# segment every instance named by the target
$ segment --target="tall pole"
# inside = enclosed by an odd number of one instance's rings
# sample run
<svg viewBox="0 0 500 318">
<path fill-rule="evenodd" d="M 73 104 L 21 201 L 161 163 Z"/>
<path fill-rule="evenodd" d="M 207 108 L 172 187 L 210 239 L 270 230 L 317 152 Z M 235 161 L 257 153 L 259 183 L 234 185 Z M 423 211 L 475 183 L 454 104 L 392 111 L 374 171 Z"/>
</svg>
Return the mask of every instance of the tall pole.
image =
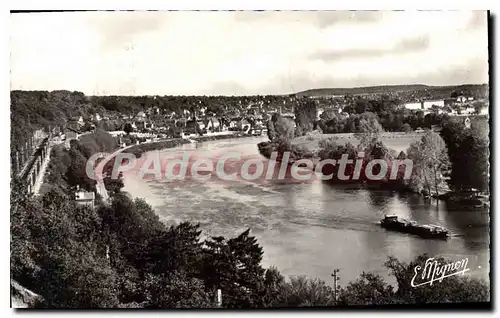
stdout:
<svg viewBox="0 0 500 318">
<path fill-rule="evenodd" d="M 217 307 L 221 308 L 222 306 L 222 294 L 221 289 L 217 289 Z"/>
<path fill-rule="evenodd" d="M 21 161 L 20 166 L 21 168 L 24 167 L 24 163 L 25 161 L 24 156 L 25 158 L 24 151 L 24 147 L 21 146 L 21 151 L 20 149 L 21 155 Z M 20 170 L 19 168 L 19 170 L 18 173 Z"/>
<path fill-rule="evenodd" d="M 110 250 L 109 245 L 106 245 L 106 258 L 108 261 L 109 263 L 110 261 Z"/>
<path fill-rule="evenodd" d="M 339 271 L 339 269 L 334 269 L 333 274 L 330 275 L 333 277 L 334 287 L 334 297 L 335 303 L 337 300 L 337 282 L 340 278 L 337 275 Z"/>
<path fill-rule="evenodd" d="M 19 173 L 20 169 L 19 157 L 19 153 L 20 152 L 16 151 L 16 159 L 15 157 L 16 163 L 16 169 L 15 174 L 17 175 Z"/>
<path fill-rule="evenodd" d="M 195 134 L 196 136 L 198 132 L 197 131 L 197 121 L 196 114 L 196 110 L 193 109 L 193 115 L 194 113 L 193 117 L 194 123 Z"/>
</svg>

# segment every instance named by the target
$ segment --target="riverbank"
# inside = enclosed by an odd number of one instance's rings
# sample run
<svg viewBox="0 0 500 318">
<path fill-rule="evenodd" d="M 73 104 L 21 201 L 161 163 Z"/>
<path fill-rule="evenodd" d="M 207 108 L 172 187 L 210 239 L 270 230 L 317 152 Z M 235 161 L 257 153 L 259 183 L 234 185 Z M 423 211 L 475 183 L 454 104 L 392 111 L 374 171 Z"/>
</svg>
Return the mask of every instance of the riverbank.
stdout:
<svg viewBox="0 0 500 318">
<path fill-rule="evenodd" d="M 149 151 L 165 149 L 172 148 L 186 144 L 197 142 L 213 141 L 218 140 L 243 138 L 252 137 L 256 136 L 243 133 L 229 133 L 227 134 L 208 135 L 185 138 L 178 138 L 159 141 L 146 143 L 142 143 L 137 145 L 133 145 L 123 153 L 129 153 L 134 154 L 137 158 L 144 153 Z"/>
<path fill-rule="evenodd" d="M 235 132 L 237 133 L 226 134 L 208 135 L 193 137 L 189 138 L 198 142 L 211 141 L 229 139 L 244 138 L 255 137 L 260 135 L 248 134 L 240 132 Z"/>
<path fill-rule="evenodd" d="M 171 148 L 191 143 L 189 139 L 178 138 L 176 139 L 171 139 L 153 142 L 139 144 L 130 146 L 131 147 L 126 150 L 122 153 L 128 153 L 133 154 L 137 157 L 146 152 L 156 150 Z"/>
<path fill-rule="evenodd" d="M 265 141 L 258 144 L 259 153 L 266 158 L 270 159 L 273 152 L 276 152 L 276 161 L 281 163 L 284 152 L 289 152 L 289 157 L 287 161 L 288 166 L 292 165 L 297 161 L 303 159 L 307 159 L 312 161 L 314 168 L 321 159 L 318 154 L 321 148 L 319 142 L 329 136 L 328 138 L 340 141 L 339 144 L 343 141 L 346 143 L 358 139 L 352 134 L 331 134 L 327 135 L 321 134 L 312 134 L 293 139 L 289 142 L 284 141 L 278 142 Z M 413 193 L 423 195 L 425 194 L 414 190 L 407 181 L 402 178 L 406 173 L 406 165 L 397 166 L 398 170 L 396 179 L 389 178 L 389 174 L 384 178 L 380 180 L 373 180 L 367 179 L 364 172 L 365 162 L 362 166 L 360 174 L 357 179 L 340 180 L 334 177 L 323 182 L 337 184 L 357 184 L 365 189 L 378 190 L 391 190 L 400 193 Z M 413 133 L 407 136 L 402 133 L 386 133 L 384 144 L 387 139 L 387 135 L 397 139 L 397 136 L 405 136 L 404 139 L 413 140 L 421 135 Z M 321 168 L 321 172 L 325 175 L 337 174 L 338 169 L 330 165 L 326 165 Z M 438 195 L 432 192 L 430 196 L 439 200 L 444 195 L 451 190 L 446 186 L 440 186 Z M 354 171 L 354 164 L 346 164 L 346 171 L 351 171 L 347 175 L 351 175 Z M 305 141 L 310 142 L 309 147 L 304 144 Z M 393 166 L 389 161 L 388 166 Z"/>
<path fill-rule="evenodd" d="M 472 208 L 480 209 L 485 208 L 490 208 L 490 199 L 489 195 L 481 193 L 470 191 L 450 191 L 446 193 L 439 196 L 439 199 L 444 200 L 453 206 L 466 206 Z"/>
<path fill-rule="evenodd" d="M 434 189 L 429 193 L 424 191 L 420 192 L 413 189 L 408 183 L 401 179 L 372 182 L 360 178 L 359 180 L 353 180 L 341 181 L 333 179 L 330 181 L 323 181 L 327 183 L 342 183 L 359 184 L 363 189 L 378 190 L 391 190 L 396 191 L 401 194 L 406 193 L 412 193 L 420 195 L 426 198 L 431 198 L 447 202 L 451 205 L 478 209 L 489 208 L 490 205 L 489 196 L 481 193 L 475 193 L 470 191 L 458 192 L 452 191 L 448 185 L 444 182 L 438 186 L 438 193 L 436 194 Z M 269 160 L 273 152 L 277 153 L 276 162 L 282 162 L 283 151 L 290 151 L 290 157 L 287 162 L 289 166 L 301 159 L 308 159 L 312 161 L 314 166 L 322 159 L 317 156 L 317 151 L 311 153 L 310 148 L 305 148 L 292 142 L 288 144 L 278 144 L 268 141 L 264 141 L 257 145 L 260 154 Z M 337 172 L 334 168 L 329 170 L 330 166 L 324 166 L 322 172 L 326 175 Z M 342 138 L 338 138 L 339 140 L 351 138 L 345 134 Z"/>
</svg>

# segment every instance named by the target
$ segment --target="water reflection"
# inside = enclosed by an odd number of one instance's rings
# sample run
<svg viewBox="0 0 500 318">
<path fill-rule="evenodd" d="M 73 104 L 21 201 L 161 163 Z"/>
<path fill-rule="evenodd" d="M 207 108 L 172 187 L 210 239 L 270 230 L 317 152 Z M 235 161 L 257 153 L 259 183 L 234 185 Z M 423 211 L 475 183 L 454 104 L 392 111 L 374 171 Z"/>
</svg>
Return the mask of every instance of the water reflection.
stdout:
<svg viewBox="0 0 500 318">
<path fill-rule="evenodd" d="M 371 206 L 376 208 L 380 211 L 385 214 L 389 214 L 388 208 L 388 204 L 389 202 L 392 198 L 392 192 L 390 191 L 375 190 L 372 190 L 368 191 L 368 198 L 371 205 Z"/>
</svg>

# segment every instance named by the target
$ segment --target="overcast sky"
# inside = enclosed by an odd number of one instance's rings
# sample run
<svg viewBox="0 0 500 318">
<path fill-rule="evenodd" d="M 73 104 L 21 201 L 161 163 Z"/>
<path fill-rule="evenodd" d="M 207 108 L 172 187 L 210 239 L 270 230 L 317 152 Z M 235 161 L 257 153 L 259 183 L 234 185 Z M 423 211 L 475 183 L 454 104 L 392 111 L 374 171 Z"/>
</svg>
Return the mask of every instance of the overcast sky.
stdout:
<svg viewBox="0 0 500 318">
<path fill-rule="evenodd" d="M 313 88 L 338 87 L 352 87 L 393 84 L 416 84 L 443 85 L 488 82 L 488 42 L 486 12 L 471 12 L 410 11 L 402 12 L 355 12 L 341 11 L 319 12 L 112 12 L 24 13 L 11 15 L 11 89 L 52 90 L 62 89 L 82 91 L 86 94 L 109 95 L 242 95 L 291 93 Z"/>
</svg>

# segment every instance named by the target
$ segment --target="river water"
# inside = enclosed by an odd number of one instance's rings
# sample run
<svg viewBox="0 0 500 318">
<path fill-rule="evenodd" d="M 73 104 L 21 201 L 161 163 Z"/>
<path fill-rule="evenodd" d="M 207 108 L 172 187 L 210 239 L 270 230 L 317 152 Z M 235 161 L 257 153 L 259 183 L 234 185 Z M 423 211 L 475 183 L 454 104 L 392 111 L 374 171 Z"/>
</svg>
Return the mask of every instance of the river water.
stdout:
<svg viewBox="0 0 500 318">
<path fill-rule="evenodd" d="M 430 257 L 443 256 L 454 261 L 468 258 L 469 275 L 489 281 L 489 216 L 487 211 L 470 211 L 466 208 L 452 209 L 443 202 L 425 200 L 419 196 L 410 194 L 403 195 L 388 191 L 360 189 L 352 186 L 327 184 L 319 180 L 300 182 L 287 179 L 225 181 L 215 178 L 206 181 L 194 180 L 188 176 L 185 180 L 154 180 L 151 175 L 141 178 L 137 168 L 124 174 L 125 191 L 134 197 L 144 198 L 167 224 L 187 221 L 198 223 L 207 235 L 233 237 L 249 228 L 264 249 L 263 264 L 266 268 L 274 264 L 285 276 L 304 275 L 331 283 L 331 274 L 335 268 L 339 268 L 340 284 L 344 285 L 358 277 L 363 271 L 378 273 L 392 283 L 396 282 L 383 265 L 390 254 L 406 262 L 426 252 Z M 225 154 L 236 153 L 242 157 L 240 161 L 227 161 L 224 171 L 238 170 L 245 159 L 256 159 L 269 162 L 258 153 L 257 143 L 266 139 L 261 137 L 203 142 L 160 151 L 160 157 L 167 161 L 187 153 L 193 158 L 219 158 Z M 395 214 L 421 223 L 442 225 L 452 231 L 453 235 L 448 241 L 430 240 L 382 229 L 378 222 L 385 214 Z"/>
</svg>

